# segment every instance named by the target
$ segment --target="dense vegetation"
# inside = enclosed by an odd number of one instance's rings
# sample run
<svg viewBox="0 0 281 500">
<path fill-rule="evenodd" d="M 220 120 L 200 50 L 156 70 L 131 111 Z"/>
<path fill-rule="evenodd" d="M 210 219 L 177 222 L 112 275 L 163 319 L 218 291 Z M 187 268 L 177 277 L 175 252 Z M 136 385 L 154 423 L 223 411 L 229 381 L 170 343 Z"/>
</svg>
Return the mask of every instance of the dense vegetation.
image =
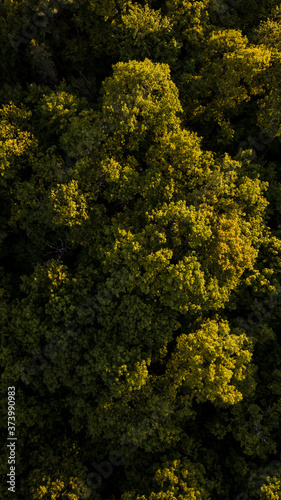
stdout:
<svg viewBox="0 0 281 500">
<path fill-rule="evenodd" d="M 0 195 L 1 449 L 1 499 L 32 500 L 276 500 L 281 498 L 281 142 L 281 4 L 274 0 L 2 0 L 0 7 Z M 7 387 L 16 389 L 16 493 L 7 490 Z"/>
</svg>

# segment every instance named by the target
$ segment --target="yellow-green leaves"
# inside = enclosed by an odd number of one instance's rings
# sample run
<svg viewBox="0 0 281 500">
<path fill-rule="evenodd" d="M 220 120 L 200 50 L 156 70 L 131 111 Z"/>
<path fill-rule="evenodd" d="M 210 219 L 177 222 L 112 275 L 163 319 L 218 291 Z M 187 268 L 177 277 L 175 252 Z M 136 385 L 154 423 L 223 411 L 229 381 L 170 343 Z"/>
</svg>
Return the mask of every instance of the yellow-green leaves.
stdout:
<svg viewBox="0 0 281 500">
<path fill-rule="evenodd" d="M 196 74 L 187 73 L 182 75 L 180 87 L 185 114 L 187 121 L 191 118 L 196 123 L 200 123 L 200 127 L 203 133 L 207 135 L 211 125 L 216 123 L 220 130 L 218 142 L 228 145 L 232 143 L 237 127 L 231 124 L 236 116 L 240 114 L 243 106 L 256 96 L 262 96 L 266 90 L 272 59 L 272 53 L 270 49 L 249 44 L 247 37 L 243 36 L 240 30 L 223 30 L 219 29 L 213 31 L 204 45 L 204 49 L 198 57 L 201 61 L 201 70 Z M 186 82 L 185 88 L 182 86 Z"/>
<path fill-rule="evenodd" d="M 153 61 L 162 61 L 170 65 L 174 63 L 181 47 L 181 43 L 177 41 L 173 34 L 173 23 L 166 16 L 162 16 L 160 10 L 155 10 L 146 5 L 144 7 L 134 3 L 125 14 L 121 15 L 121 21 L 114 30 L 114 34 L 112 44 L 117 45 L 120 55 L 121 61 L 128 61 L 133 59 L 140 60 L 148 58 Z"/>
<path fill-rule="evenodd" d="M 121 203 L 126 202 L 133 198 L 139 191 L 140 178 L 138 170 L 138 161 L 133 157 L 129 156 L 119 163 L 112 158 L 106 158 L 102 160 L 100 168 L 101 176 L 105 181 L 107 185 L 107 189 L 105 190 L 104 195 L 109 202 L 117 200 L 121 202 Z"/>
<path fill-rule="evenodd" d="M 178 500 L 211 500 L 211 493 L 215 486 L 215 480 L 206 477 L 206 471 L 203 465 L 199 462 L 192 462 L 184 457 L 180 459 L 165 461 L 156 471 L 153 480 L 153 487 L 154 491 L 148 496 L 139 494 L 137 495 L 127 493 L 121 496 L 121 500 Z"/>
<path fill-rule="evenodd" d="M 79 99 L 75 96 L 62 90 L 63 91 L 56 91 L 52 92 L 47 95 L 43 95 L 39 103 L 38 110 L 41 114 L 41 123 L 49 128 L 51 125 L 53 134 L 60 135 L 64 131 L 66 127 L 79 110 L 80 106 L 86 103 L 86 99 Z"/>
<path fill-rule="evenodd" d="M 186 386 L 198 402 L 210 400 L 217 405 L 224 403 L 235 404 L 244 397 L 235 385 L 245 378 L 248 365 L 252 356 L 251 347 L 245 334 L 238 336 L 231 333 L 228 323 L 222 320 L 218 322 L 214 320 L 209 320 L 202 324 L 200 329 L 188 335 L 182 334 L 177 338 L 177 347 L 167 366 L 167 376 L 177 388 Z"/>
<path fill-rule="evenodd" d="M 143 62 L 131 61 L 127 63 L 119 63 L 114 66 L 113 77 L 106 79 L 103 85 L 103 104 L 102 109 L 104 118 L 113 124 L 114 136 L 127 148 L 133 150 L 138 149 L 142 141 L 148 138 L 148 134 L 152 139 L 160 136 L 163 132 L 173 129 L 179 122 L 177 115 L 182 109 L 179 101 L 177 88 L 170 78 L 170 71 L 167 64 L 154 64 L 146 58 Z"/>
<path fill-rule="evenodd" d="M 23 105 L 19 108 L 11 102 L 7 105 L 4 105 L 0 111 L 0 170 L 2 179 L 1 182 L 4 186 L 22 170 L 20 157 L 30 150 L 31 146 L 35 143 L 33 136 L 28 130 L 24 130 L 31 116 L 31 112 L 26 109 Z"/>
<path fill-rule="evenodd" d="M 208 255 L 210 269 L 214 269 L 220 280 L 224 281 L 231 288 L 237 284 L 240 277 L 245 269 L 250 269 L 252 268 L 258 253 L 252 244 L 250 236 L 247 230 L 247 225 L 237 216 L 227 217 L 224 215 L 217 217 L 214 225 L 213 234 L 208 244 Z M 246 231 L 243 229 L 246 226 Z"/>
<path fill-rule="evenodd" d="M 52 224 L 56 225 L 65 226 L 81 225 L 88 217 L 86 200 L 84 195 L 79 190 L 77 181 L 73 180 L 67 184 L 61 184 L 57 186 L 57 188 L 51 190 L 49 198 L 49 205 L 48 215 L 52 214 Z"/>
</svg>

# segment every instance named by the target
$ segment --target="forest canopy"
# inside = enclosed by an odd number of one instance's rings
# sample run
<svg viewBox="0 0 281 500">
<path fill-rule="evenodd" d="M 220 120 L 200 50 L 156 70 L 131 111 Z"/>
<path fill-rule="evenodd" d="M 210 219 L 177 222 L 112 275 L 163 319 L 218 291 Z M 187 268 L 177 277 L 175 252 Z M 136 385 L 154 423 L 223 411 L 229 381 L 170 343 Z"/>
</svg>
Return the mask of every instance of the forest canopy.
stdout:
<svg viewBox="0 0 281 500">
<path fill-rule="evenodd" d="M 281 4 L 275 1 L 217 0 L 2 0 L 0 7 L 0 249 L 1 478 L 0 495 L 3 500 L 275 500 L 281 499 L 281 106 Z"/>
</svg>

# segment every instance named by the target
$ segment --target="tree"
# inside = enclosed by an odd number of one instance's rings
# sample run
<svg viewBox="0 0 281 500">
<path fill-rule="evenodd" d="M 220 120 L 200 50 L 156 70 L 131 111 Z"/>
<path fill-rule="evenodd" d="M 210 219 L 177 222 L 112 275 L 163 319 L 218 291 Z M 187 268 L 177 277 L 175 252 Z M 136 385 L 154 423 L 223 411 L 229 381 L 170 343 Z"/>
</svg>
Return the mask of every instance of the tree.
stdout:
<svg viewBox="0 0 281 500">
<path fill-rule="evenodd" d="M 65 500 L 118 500 L 189 499 L 279 498 L 280 466 L 275 463 L 279 452 L 281 348 L 280 341 L 280 229 L 279 120 L 278 116 L 279 86 L 278 9 L 272 9 L 274 2 L 262 6 L 242 4 L 224 20 L 214 16 L 217 3 L 174 0 L 141 2 L 91 0 L 35 3 L 5 1 L 1 11 L 2 69 L 10 74 L 0 91 L 0 153 L 1 191 L 0 246 L 1 408 L 2 449 L 0 497 L 7 500 L 7 387 L 15 387 L 16 407 L 17 498 Z M 24 25 L 26 37 L 14 52 Z M 39 21 L 36 32 L 27 23 Z"/>
</svg>

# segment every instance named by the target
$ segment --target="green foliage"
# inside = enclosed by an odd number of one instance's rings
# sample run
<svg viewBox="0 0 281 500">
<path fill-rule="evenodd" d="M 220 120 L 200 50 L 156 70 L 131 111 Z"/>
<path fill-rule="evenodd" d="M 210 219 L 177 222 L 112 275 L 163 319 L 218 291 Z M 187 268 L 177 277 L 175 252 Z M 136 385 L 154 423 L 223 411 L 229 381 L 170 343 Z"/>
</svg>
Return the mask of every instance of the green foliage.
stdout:
<svg viewBox="0 0 281 500">
<path fill-rule="evenodd" d="M 194 54 L 198 51 L 205 34 L 209 30 L 208 21 L 208 12 L 209 0 L 198 1 L 182 0 L 166 0 L 165 7 L 168 15 L 175 24 L 174 31 L 179 34 L 179 40 L 182 40 L 186 51 L 189 56 Z"/>
<path fill-rule="evenodd" d="M 161 16 L 161 10 L 156 11 L 150 8 L 146 5 L 143 7 L 135 3 L 129 9 L 126 13 L 121 16 L 121 23 L 114 28 L 114 33 L 112 41 L 112 49 L 117 46 L 119 53 L 119 59 L 123 61 L 128 61 L 133 59 L 140 60 L 147 58 L 153 61 L 164 62 L 170 65 L 175 64 L 181 47 L 181 43 L 177 41 L 173 34 L 173 24 L 167 16 Z"/>
<path fill-rule="evenodd" d="M 136 495 L 128 493 L 121 496 L 122 500 L 130 500 L 134 499 L 139 500 L 145 500 L 176 499 L 183 500 L 187 498 L 191 500 L 210 500 L 210 494 L 214 486 L 214 481 L 206 479 L 204 467 L 199 463 L 193 463 L 185 459 L 166 462 L 155 474 L 153 481 L 156 492 L 152 492 L 149 496 L 141 495 Z"/>
<path fill-rule="evenodd" d="M 185 386 L 189 389 L 191 397 L 195 397 L 198 402 L 209 400 L 217 404 L 223 403 L 234 404 L 241 400 L 243 396 L 237 389 L 237 384 L 247 376 L 247 366 L 251 359 L 251 351 L 246 348 L 248 341 L 246 335 L 238 335 L 230 334 L 230 330 L 227 322 L 221 322 L 209 321 L 202 324 L 200 330 L 194 333 L 187 335 L 182 335 L 177 338 L 177 347 L 173 354 L 171 359 L 167 366 L 167 376 L 172 380 L 175 387 Z"/>
<path fill-rule="evenodd" d="M 1 135 L 1 177 L 2 185 L 6 186 L 9 181 L 16 178 L 22 167 L 18 157 L 26 156 L 27 151 L 29 150 L 34 142 L 32 136 L 28 130 L 21 130 L 21 129 L 32 114 L 22 105 L 19 109 L 11 101 L 9 104 L 5 105 L 0 109 L 1 125 L 0 133 Z"/>
<path fill-rule="evenodd" d="M 7 387 L 16 386 L 16 498 L 38 500 L 172 500 L 232 500 L 244 496 L 269 500 L 280 498 L 280 462 L 275 460 L 280 448 L 281 399 L 280 288 L 281 279 L 280 208 L 280 9 L 276 2 L 220 2 L 179 0 L 153 1 L 109 0 L 46 0 L 38 2 L 5 0 L 0 7 L 0 213 L 1 441 L 2 452 L 0 497 L 7 500 Z"/>
<path fill-rule="evenodd" d="M 165 132 L 173 129 L 179 122 L 177 115 L 182 109 L 179 101 L 177 88 L 170 78 L 169 66 L 165 64 L 153 64 L 150 60 L 146 59 L 142 62 L 131 61 L 127 63 L 119 63 L 115 66 L 113 77 L 106 80 L 103 85 L 103 96 L 102 111 L 104 119 L 109 123 L 109 130 L 114 132 L 108 143 L 109 151 L 113 149 L 118 151 L 117 140 L 119 145 L 124 145 L 130 151 L 138 150 L 142 142 L 151 138 L 156 139 Z"/>
<path fill-rule="evenodd" d="M 218 141 L 225 146 L 240 138 L 241 130 L 237 132 L 231 123 L 243 114 L 246 105 L 250 100 L 263 95 L 267 80 L 267 75 L 271 62 L 271 51 L 264 47 L 250 46 L 246 37 L 239 30 L 215 30 L 205 42 L 204 49 L 200 57 L 202 66 L 200 71 L 196 74 L 184 73 L 181 77 L 181 87 L 186 118 L 197 126 L 199 125 L 205 136 L 211 133 L 206 129 L 214 130 L 214 123 L 219 131 Z M 246 129 L 242 129 L 244 135 Z"/>
</svg>

